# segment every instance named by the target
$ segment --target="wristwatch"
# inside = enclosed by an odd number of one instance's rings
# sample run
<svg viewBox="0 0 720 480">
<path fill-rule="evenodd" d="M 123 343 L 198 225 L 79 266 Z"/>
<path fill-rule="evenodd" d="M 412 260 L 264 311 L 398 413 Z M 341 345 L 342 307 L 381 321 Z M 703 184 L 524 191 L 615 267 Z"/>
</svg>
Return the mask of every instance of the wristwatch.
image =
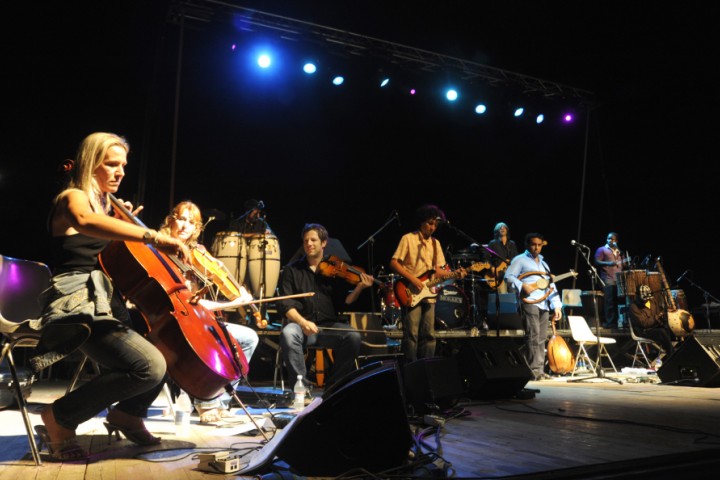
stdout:
<svg viewBox="0 0 720 480">
<path fill-rule="evenodd" d="M 146 230 L 144 234 L 143 235 L 143 243 L 147 244 L 152 243 L 155 239 L 158 233 L 152 230 Z"/>
</svg>

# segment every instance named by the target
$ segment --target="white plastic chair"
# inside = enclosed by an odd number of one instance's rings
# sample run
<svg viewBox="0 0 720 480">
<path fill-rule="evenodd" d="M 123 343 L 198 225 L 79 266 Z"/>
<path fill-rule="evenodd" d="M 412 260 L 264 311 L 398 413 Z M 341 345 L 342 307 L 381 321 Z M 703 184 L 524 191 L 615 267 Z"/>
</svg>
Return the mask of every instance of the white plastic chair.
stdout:
<svg viewBox="0 0 720 480">
<path fill-rule="evenodd" d="M 575 375 L 578 363 L 581 359 L 594 370 L 598 367 L 595 362 L 589 355 L 585 345 L 595 345 L 599 350 L 599 360 L 602 368 L 602 357 L 607 358 L 615 373 L 618 372 L 607 350 L 606 345 L 616 343 L 615 338 L 605 337 L 598 337 L 592 332 L 585 319 L 581 316 L 570 315 L 568 318 L 573 339 L 578 345 L 578 352 L 571 376 Z"/>
</svg>

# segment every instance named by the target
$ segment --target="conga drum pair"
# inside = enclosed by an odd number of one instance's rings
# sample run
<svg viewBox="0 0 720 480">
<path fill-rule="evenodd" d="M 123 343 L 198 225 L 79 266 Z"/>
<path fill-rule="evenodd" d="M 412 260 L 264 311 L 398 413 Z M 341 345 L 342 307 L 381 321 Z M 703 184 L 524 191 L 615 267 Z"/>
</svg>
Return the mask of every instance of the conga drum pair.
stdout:
<svg viewBox="0 0 720 480">
<path fill-rule="evenodd" d="M 634 297 L 639 286 L 645 284 L 649 286 L 653 294 L 658 294 L 663 290 L 662 283 L 662 278 L 660 272 L 653 272 L 645 270 L 629 270 L 618 272 L 616 277 L 619 296 Z"/>
<path fill-rule="evenodd" d="M 280 250 L 278 238 L 273 235 L 244 235 L 238 232 L 224 231 L 216 234 L 212 246 L 211 253 L 218 259 L 224 263 L 230 273 L 240 284 L 244 284 L 247 278 L 253 297 L 258 298 L 265 298 L 274 296 L 279 279 L 280 269 Z"/>
</svg>

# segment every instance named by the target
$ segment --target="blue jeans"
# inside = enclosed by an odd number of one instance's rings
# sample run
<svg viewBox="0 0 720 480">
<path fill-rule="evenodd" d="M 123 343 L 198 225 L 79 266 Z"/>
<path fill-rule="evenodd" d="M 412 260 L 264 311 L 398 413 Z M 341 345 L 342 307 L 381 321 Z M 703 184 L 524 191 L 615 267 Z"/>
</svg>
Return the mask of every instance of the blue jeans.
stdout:
<svg viewBox="0 0 720 480">
<path fill-rule="evenodd" d="M 259 342 L 258 334 L 252 328 L 234 323 L 225 323 L 229 334 L 236 339 L 240 346 L 248 363 L 249 363 L 254 352 Z M 232 397 L 227 392 L 223 392 L 220 396 L 208 401 L 194 400 L 194 405 L 206 410 L 217 408 L 227 409 L 230 403 Z"/>
<path fill-rule="evenodd" d="M 304 353 L 306 347 L 315 345 L 332 349 L 334 354 L 334 361 L 331 373 L 327 381 L 328 386 L 338 380 L 355 369 L 355 362 L 360 349 L 362 337 L 358 331 L 350 331 L 352 327 L 345 323 L 339 322 L 323 326 L 342 330 L 328 330 L 306 337 L 297 323 L 291 322 L 283 327 L 280 337 L 280 346 L 284 362 L 288 370 L 290 385 L 294 385 L 297 375 L 301 375 L 306 379 L 307 372 Z"/>
<path fill-rule="evenodd" d="M 526 334 L 525 340 L 527 348 L 525 354 L 527 362 L 535 377 L 537 377 L 544 372 L 545 356 L 545 343 L 547 339 L 548 324 L 550 319 L 550 311 L 541 309 L 535 305 L 522 303 L 522 309 Z"/>
<path fill-rule="evenodd" d="M 435 325 L 435 303 L 422 302 L 406 311 L 403 322 L 403 337 L 402 350 L 406 362 L 412 362 L 418 359 L 433 357 L 435 353 L 436 344 L 434 323 Z"/>
<path fill-rule="evenodd" d="M 81 346 L 79 350 L 102 367 L 102 373 L 73 391 L 58 399 L 53 404 L 53 413 L 58 424 L 65 428 L 75 430 L 79 424 L 92 418 L 105 409 L 118 402 L 114 408 L 137 417 L 146 417 L 150 406 L 162 389 L 166 373 L 166 362 L 160 351 L 140 334 L 118 322 L 110 321 L 100 321 L 92 323 L 92 331 L 88 340 Z"/>
</svg>

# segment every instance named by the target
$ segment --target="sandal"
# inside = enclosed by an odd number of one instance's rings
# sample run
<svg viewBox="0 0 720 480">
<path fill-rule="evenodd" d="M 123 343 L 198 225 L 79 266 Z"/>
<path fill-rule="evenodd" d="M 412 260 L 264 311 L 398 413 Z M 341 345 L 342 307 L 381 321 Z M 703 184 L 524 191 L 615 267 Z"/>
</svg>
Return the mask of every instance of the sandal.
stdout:
<svg viewBox="0 0 720 480">
<path fill-rule="evenodd" d="M 198 412 L 200 418 L 199 422 L 205 424 L 214 423 L 220 421 L 225 418 L 231 418 L 236 416 L 233 413 L 221 408 L 211 408 L 202 412 Z"/>
<path fill-rule="evenodd" d="M 47 446 L 48 452 L 51 459 L 59 461 L 86 460 L 90 454 L 80 446 L 74 436 L 58 442 L 52 442 L 47 428 L 43 425 L 37 425 L 34 428 L 39 438 L 38 447 L 41 450 L 43 446 Z"/>
<path fill-rule="evenodd" d="M 108 446 L 111 443 L 113 432 L 116 437 L 116 442 L 121 440 L 120 431 L 129 440 L 134 443 L 141 446 L 149 446 L 161 444 L 162 438 L 153 436 L 146 428 L 138 429 L 131 429 L 107 422 L 103 423 L 108 432 Z"/>
</svg>

